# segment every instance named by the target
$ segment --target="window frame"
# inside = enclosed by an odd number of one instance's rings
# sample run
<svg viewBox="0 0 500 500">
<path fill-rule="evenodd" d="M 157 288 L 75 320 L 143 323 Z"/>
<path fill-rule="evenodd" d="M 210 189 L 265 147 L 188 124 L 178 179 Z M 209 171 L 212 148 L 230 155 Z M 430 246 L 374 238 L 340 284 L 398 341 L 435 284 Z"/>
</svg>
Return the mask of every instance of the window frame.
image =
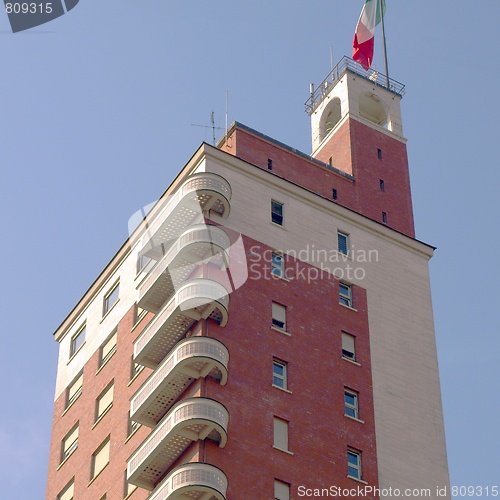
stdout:
<svg viewBox="0 0 500 500">
<path fill-rule="evenodd" d="M 134 357 L 133 355 L 131 358 L 131 376 L 129 384 L 131 382 L 136 379 L 143 370 L 144 370 L 145 366 L 135 362 Z M 135 369 L 137 365 L 138 369 Z"/>
<path fill-rule="evenodd" d="M 271 275 L 278 278 L 285 279 L 285 257 L 283 253 L 273 251 L 271 258 Z M 279 261 L 277 266 L 275 261 L 275 257 Z"/>
<path fill-rule="evenodd" d="M 114 378 L 98 396 L 95 401 L 95 418 L 94 423 L 99 422 L 109 411 L 112 408 L 114 399 Z M 112 391 L 111 398 L 111 402 L 107 406 L 103 408 L 99 412 L 100 403 L 104 397 L 108 395 L 109 391 Z"/>
<path fill-rule="evenodd" d="M 124 499 L 128 499 L 138 488 L 138 486 L 128 483 L 127 478 L 127 470 L 125 470 L 124 477 Z M 133 489 L 130 491 L 128 491 L 130 485 Z"/>
<path fill-rule="evenodd" d="M 273 361 L 273 384 L 272 382 L 273 387 L 276 387 L 283 390 L 288 390 L 288 363 L 284 361 L 274 358 Z M 283 374 L 280 374 L 275 371 L 275 367 L 281 367 L 283 371 Z M 282 381 L 282 385 L 275 383 L 275 379 Z"/>
<path fill-rule="evenodd" d="M 65 500 L 64 497 L 68 492 L 72 488 L 73 489 L 71 499 L 66 499 L 69 500 L 73 500 L 74 498 L 74 489 L 75 477 L 73 477 L 64 487 L 59 493 L 57 496 L 57 500 Z"/>
<path fill-rule="evenodd" d="M 290 498 L 290 484 L 284 482 L 277 479 L 274 479 L 274 499 L 277 500 L 289 500 Z M 287 496 L 283 498 L 277 496 L 275 496 L 280 494 L 281 493 L 277 491 L 277 487 L 280 487 L 287 490 L 286 494 Z"/>
<path fill-rule="evenodd" d="M 362 452 L 358 450 L 352 448 L 348 448 L 347 455 L 348 477 L 358 480 L 362 480 Z M 349 456 L 357 457 L 356 464 L 353 466 L 349 460 Z M 350 474 L 351 470 L 355 472 L 354 474 Z"/>
<path fill-rule="evenodd" d="M 288 331 L 287 330 L 287 307 L 274 301 L 272 301 L 272 327 L 284 332 Z M 280 308 L 283 312 L 284 321 L 282 322 L 275 316 L 275 306 L 276 306 L 276 308 Z"/>
<path fill-rule="evenodd" d="M 119 300 L 120 279 L 118 279 L 110 288 L 106 293 L 103 298 L 103 312 L 102 316 L 105 317 L 113 308 Z M 116 297 L 111 304 L 110 299 L 115 293 L 116 291 L 117 293 Z"/>
<path fill-rule="evenodd" d="M 83 370 L 79 372 L 79 373 L 67 387 L 66 390 L 66 401 L 65 410 L 69 409 L 75 402 L 83 392 Z M 76 390 L 74 395 L 70 398 L 71 390 L 76 384 L 81 377 L 81 383 L 79 389 Z"/>
<path fill-rule="evenodd" d="M 274 415 L 273 420 L 273 447 L 279 450 L 289 452 L 289 421 L 288 421 Z M 284 447 L 280 446 L 280 442 L 283 438 L 284 442 Z M 280 430 L 283 431 L 281 436 L 280 434 Z M 281 425 L 281 429 L 279 428 Z"/>
<path fill-rule="evenodd" d="M 347 360 L 352 361 L 356 361 L 357 357 L 356 356 L 356 337 L 353 335 L 347 332 L 341 332 L 342 336 L 342 357 Z M 352 338 L 353 348 L 352 357 L 345 353 L 350 352 L 351 351 L 346 351 L 348 350 L 343 347 L 346 347 L 343 340 L 344 336 Z"/>
<path fill-rule="evenodd" d="M 74 452 L 78 449 L 79 431 L 79 421 L 69 430 L 61 441 L 61 446 L 60 465 L 67 461 Z M 66 446 L 68 440 L 72 435 L 76 430 L 76 438 Z"/>
<path fill-rule="evenodd" d="M 99 369 L 101 369 L 111 358 L 116 352 L 117 348 L 117 326 L 100 347 L 99 352 Z M 115 337 L 114 345 L 104 357 L 103 355 L 104 349 L 109 343 L 113 338 Z"/>
<path fill-rule="evenodd" d="M 344 388 L 344 415 L 355 419 L 359 420 L 359 394 L 358 392 L 348 388 Z M 347 397 L 353 397 L 354 403 L 352 404 L 347 401 Z M 353 414 L 349 414 L 350 410 Z"/>
<path fill-rule="evenodd" d="M 131 436 L 143 425 L 138 422 L 134 421 L 130 418 L 130 410 L 128 413 L 128 431 L 127 438 L 131 437 Z"/>
<path fill-rule="evenodd" d="M 349 233 L 347 233 L 344 231 L 338 230 L 337 233 L 337 249 L 339 253 L 346 256 L 350 256 L 351 250 L 350 237 Z M 344 243 L 344 244 L 340 244 L 342 238 Z M 344 245 L 345 243 L 345 252 L 344 249 Z"/>
<path fill-rule="evenodd" d="M 284 203 L 282 203 L 274 199 L 271 199 L 271 222 L 281 227 L 285 226 L 284 225 Z M 276 209 L 280 209 L 278 211 L 274 210 Z"/>
<path fill-rule="evenodd" d="M 71 338 L 70 345 L 70 360 L 82 348 L 86 341 L 86 323 L 84 323 Z M 79 343 L 78 340 L 83 334 L 83 337 Z"/>
<path fill-rule="evenodd" d="M 106 468 L 110 461 L 110 437 L 109 435 L 93 453 L 91 457 L 91 481 L 93 480 Z M 100 470 L 96 472 L 96 460 L 98 456 L 107 446 L 108 448 L 107 455 L 107 461 Z"/>
<path fill-rule="evenodd" d="M 353 307 L 352 292 L 352 285 L 341 282 L 339 282 L 339 302 L 340 304 L 348 307 L 351 308 Z M 348 292 L 347 294 L 343 293 L 342 292 L 342 287 L 346 288 Z"/>
</svg>

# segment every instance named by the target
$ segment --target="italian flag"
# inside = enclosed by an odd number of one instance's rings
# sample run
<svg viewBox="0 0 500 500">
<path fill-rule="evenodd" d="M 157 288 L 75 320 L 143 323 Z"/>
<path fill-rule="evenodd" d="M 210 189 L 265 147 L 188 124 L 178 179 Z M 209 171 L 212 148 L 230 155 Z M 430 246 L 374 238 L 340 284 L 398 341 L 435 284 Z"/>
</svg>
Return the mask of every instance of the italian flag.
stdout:
<svg viewBox="0 0 500 500">
<path fill-rule="evenodd" d="M 373 60 L 375 27 L 381 22 L 381 7 L 384 14 L 385 12 L 385 0 L 366 0 L 357 25 L 353 42 L 353 50 L 352 59 L 360 63 L 365 70 L 369 69 Z"/>
</svg>

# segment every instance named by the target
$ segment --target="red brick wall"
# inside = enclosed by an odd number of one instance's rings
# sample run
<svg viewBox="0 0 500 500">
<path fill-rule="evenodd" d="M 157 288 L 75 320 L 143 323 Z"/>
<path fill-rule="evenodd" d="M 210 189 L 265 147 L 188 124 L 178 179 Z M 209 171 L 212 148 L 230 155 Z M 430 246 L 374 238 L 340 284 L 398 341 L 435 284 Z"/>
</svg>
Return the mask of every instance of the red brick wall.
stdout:
<svg viewBox="0 0 500 500">
<path fill-rule="evenodd" d="M 282 147 L 237 126 L 233 131 L 228 142 L 231 147 L 223 146 L 223 150 L 259 167 L 267 171 L 268 159 L 273 159 L 273 173 L 326 198 L 332 199 L 332 190 L 337 189 L 337 203 L 382 223 L 382 211 L 387 213 L 387 225 L 411 237 L 415 237 L 407 153 L 405 144 L 383 133 L 354 120 L 347 120 L 333 135 L 318 154 L 317 159 L 328 164 L 331 158 L 334 167 L 354 176 L 354 181 L 350 180 Z M 385 190 L 381 192 L 380 185 L 381 178 L 384 182 Z M 382 159 L 378 158 L 378 149 L 382 150 Z"/>
</svg>

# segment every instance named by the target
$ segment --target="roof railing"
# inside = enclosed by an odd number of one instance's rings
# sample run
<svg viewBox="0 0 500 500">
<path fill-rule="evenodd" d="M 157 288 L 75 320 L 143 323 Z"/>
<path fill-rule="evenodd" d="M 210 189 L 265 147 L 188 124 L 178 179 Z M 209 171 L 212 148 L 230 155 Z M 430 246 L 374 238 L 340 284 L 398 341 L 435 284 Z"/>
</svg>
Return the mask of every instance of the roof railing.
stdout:
<svg viewBox="0 0 500 500">
<path fill-rule="evenodd" d="M 315 89 L 311 84 L 311 95 L 305 103 L 305 110 L 308 114 L 312 113 L 323 99 L 328 94 L 332 87 L 342 76 L 348 70 L 400 96 L 403 96 L 405 92 L 405 86 L 396 80 L 389 78 L 385 75 L 373 69 L 366 70 L 357 62 L 346 56 L 344 56 L 323 81 Z"/>
</svg>

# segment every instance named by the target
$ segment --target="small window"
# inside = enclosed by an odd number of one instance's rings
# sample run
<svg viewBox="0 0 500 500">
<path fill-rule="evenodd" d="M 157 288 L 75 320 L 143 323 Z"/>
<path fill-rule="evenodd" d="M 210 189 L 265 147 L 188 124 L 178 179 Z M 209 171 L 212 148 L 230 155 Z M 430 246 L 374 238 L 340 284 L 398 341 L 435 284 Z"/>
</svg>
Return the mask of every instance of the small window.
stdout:
<svg viewBox="0 0 500 500">
<path fill-rule="evenodd" d="M 340 282 L 339 287 L 339 303 L 349 307 L 352 307 L 352 293 L 351 286 Z"/>
<path fill-rule="evenodd" d="M 354 361 L 356 359 L 355 350 L 355 337 L 347 333 L 342 332 L 342 355 L 343 357 Z"/>
<path fill-rule="evenodd" d="M 345 415 L 358 419 L 359 418 L 358 401 L 358 393 L 345 388 L 344 393 Z"/>
<path fill-rule="evenodd" d="M 271 212 L 272 222 L 281 226 L 283 225 L 283 204 L 278 202 L 272 199 L 271 204 Z"/>
<path fill-rule="evenodd" d="M 380 179 L 379 182 L 380 191 L 385 191 L 385 184 L 383 179 Z"/>
<path fill-rule="evenodd" d="M 117 331 L 115 330 L 105 343 L 101 346 L 100 351 L 100 358 L 99 367 L 102 367 L 113 355 L 116 351 L 117 337 Z"/>
<path fill-rule="evenodd" d="M 141 427 L 141 424 L 135 421 L 130 418 L 130 413 L 129 411 L 128 418 L 128 436 L 130 436 Z"/>
<path fill-rule="evenodd" d="M 73 500 L 74 498 L 74 477 L 64 488 L 57 496 L 57 500 Z"/>
<path fill-rule="evenodd" d="M 134 326 L 142 320 L 147 313 L 148 311 L 145 309 L 140 308 L 137 304 L 135 304 L 134 313 Z"/>
<path fill-rule="evenodd" d="M 95 421 L 99 420 L 112 406 L 113 403 L 114 385 L 113 381 L 99 396 L 96 401 L 96 412 Z"/>
<path fill-rule="evenodd" d="M 383 223 L 387 223 L 387 214 L 386 212 L 382 212 L 382 221 Z"/>
<path fill-rule="evenodd" d="M 338 250 L 341 254 L 348 255 L 349 255 L 350 247 L 349 235 L 340 231 L 338 231 Z"/>
<path fill-rule="evenodd" d="M 332 189 L 332 197 L 335 201 L 336 200 L 338 196 L 337 191 L 337 189 Z"/>
<path fill-rule="evenodd" d="M 378 159 L 382 159 L 382 150 L 379 148 L 377 148 L 377 157 Z"/>
<path fill-rule="evenodd" d="M 281 254 L 273 252 L 272 254 L 271 265 L 271 274 L 278 277 L 283 278 L 284 278 L 285 272 L 284 270 L 285 264 L 284 256 Z"/>
<path fill-rule="evenodd" d="M 132 380 L 136 377 L 142 372 L 145 367 L 135 362 L 133 357 L 132 356 L 131 373 L 131 380 Z"/>
<path fill-rule="evenodd" d="M 145 255 L 139 255 L 137 259 L 137 274 L 145 272 L 149 272 L 156 263 L 157 261 Z"/>
<path fill-rule="evenodd" d="M 284 420 L 275 417 L 273 422 L 274 428 L 274 447 L 284 451 L 288 451 L 288 422 Z"/>
<path fill-rule="evenodd" d="M 348 476 L 357 479 L 362 479 L 361 460 L 361 452 L 355 450 L 349 449 L 347 454 L 348 466 Z"/>
<path fill-rule="evenodd" d="M 272 325 L 277 328 L 281 330 L 286 331 L 286 307 L 276 303 L 272 301 Z"/>
<path fill-rule="evenodd" d="M 104 297 L 103 306 L 103 316 L 107 314 L 111 308 L 115 305 L 118 300 L 119 296 L 119 283 L 118 281 Z"/>
<path fill-rule="evenodd" d="M 83 380 L 83 372 L 81 372 L 73 382 L 69 386 L 66 391 L 66 409 L 77 400 L 76 399 L 80 396 L 82 392 Z"/>
<path fill-rule="evenodd" d="M 273 363 L 273 385 L 282 389 L 287 389 L 287 365 L 285 362 L 274 360 Z"/>
<path fill-rule="evenodd" d="M 106 466 L 109 462 L 110 450 L 110 441 L 109 436 L 93 454 L 91 462 L 91 479 L 95 478 Z"/>
<path fill-rule="evenodd" d="M 125 469 L 125 474 L 124 493 L 124 498 L 128 498 L 138 487 L 137 486 L 127 482 L 127 472 Z"/>
<path fill-rule="evenodd" d="M 79 424 L 77 423 L 69 432 L 62 441 L 61 452 L 61 463 L 68 459 L 71 454 L 76 450 L 78 446 Z"/>
<path fill-rule="evenodd" d="M 70 353 L 70 357 L 72 356 L 81 348 L 85 341 L 86 333 L 86 326 L 84 325 L 71 339 Z"/>
<path fill-rule="evenodd" d="M 267 166 L 268 170 L 272 170 L 273 166 L 273 161 L 272 159 L 268 159 L 268 163 Z"/>
<path fill-rule="evenodd" d="M 274 496 L 275 500 L 289 500 L 290 498 L 290 486 L 287 484 L 277 480 L 275 480 L 274 483 Z"/>
</svg>

